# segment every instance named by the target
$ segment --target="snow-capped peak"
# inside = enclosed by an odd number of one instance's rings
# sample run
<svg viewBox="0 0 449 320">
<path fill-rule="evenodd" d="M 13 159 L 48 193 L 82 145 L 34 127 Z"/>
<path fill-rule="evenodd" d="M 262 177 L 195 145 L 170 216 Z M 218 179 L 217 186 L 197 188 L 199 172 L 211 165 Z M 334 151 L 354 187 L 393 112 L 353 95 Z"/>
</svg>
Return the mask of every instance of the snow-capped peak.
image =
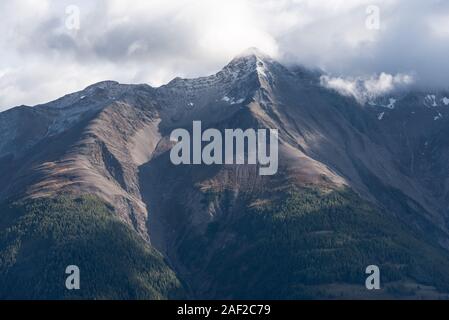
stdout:
<svg viewBox="0 0 449 320">
<path fill-rule="evenodd" d="M 234 60 L 248 57 L 255 57 L 259 59 L 259 60 L 263 60 L 267 59 L 268 60 L 272 60 L 272 58 L 268 55 L 257 48 L 255 47 L 251 47 L 238 54 L 234 59 Z"/>
<path fill-rule="evenodd" d="M 230 63 L 223 68 L 222 72 L 225 74 L 230 75 L 234 78 L 241 78 L 247 75 L 257 73 L 258 79 L 267 79 L 270 73 L 270 69 L 276 64 L 274 60 L 269 56 L 256 48 L 250 48 L 235 57 Z"/>
</svg>

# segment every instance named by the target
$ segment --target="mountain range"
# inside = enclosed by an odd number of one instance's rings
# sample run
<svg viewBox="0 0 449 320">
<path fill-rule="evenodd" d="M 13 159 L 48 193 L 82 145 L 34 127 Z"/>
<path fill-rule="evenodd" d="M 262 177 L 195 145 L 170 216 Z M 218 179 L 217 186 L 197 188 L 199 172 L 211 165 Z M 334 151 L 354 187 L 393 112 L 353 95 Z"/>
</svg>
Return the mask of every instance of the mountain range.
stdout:
<svg viewBox="0 0 449 320">
<path fill-rule="evenodd" d="M 255 49 L 250 49 L 235 58 L 215 75 L 193 79 L 177 78 L 157 89 L 146 84 L 126 85 L 111 81 L 101 82 L 46 104 L 16 107 L 0 113 L 0 299 L 339 299 L 448 298 L 449 289 L 449 92 L 438 90 L 404 90 L 371 99 L 364 104 L 321 85 L 319 72 L 296 66 L 287 67 Z M 259 176 L 258 165 L 173 165 L 170 161 L 170 133 L 177 128 L 191 130 L 193 121 L 201 121 L 204 128 L 279 129 L 279 170 L 275 176 Z M 381 273 L 381 290 L 368 291 L 365 287 L 365 267 L 377 264 Z M 81 271 L 81 289 L 70 291 L 64 285 L 67 265 L 78 265 Z"/>
</svg>

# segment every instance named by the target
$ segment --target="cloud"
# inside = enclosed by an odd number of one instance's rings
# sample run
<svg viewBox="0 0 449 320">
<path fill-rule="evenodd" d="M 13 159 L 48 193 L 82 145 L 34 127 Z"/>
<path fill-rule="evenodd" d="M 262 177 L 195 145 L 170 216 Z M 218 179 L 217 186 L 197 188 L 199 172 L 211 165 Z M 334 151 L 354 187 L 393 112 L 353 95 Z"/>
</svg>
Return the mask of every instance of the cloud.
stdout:
<svg viewBox="0 0 449 320">
<path fill-rule="evenodd" d="M 0 110 L 20 104 L 32 105 L 48 101 L 101 80 L 110 79 L 125 83 L 147 83 L 157 86 L 167 82 L 176 76 L 193 77 L 214 73 L 240 52 L 249 47 L 256 47 L 287 64 L 301 64 L 313 68 L 317 67 L 335 76 L 331 83 L 339 83 L 351 91 L 350 79 L 370 79 L 374 73 L 385 77 L 373 83 L 365 82 L 371 91 L 381 90 L 395 81 L 393 74 L 413 74 L 416 84 L 423 86 L 449 87 L 449 61 L 446 57 L 449 50 L 449 2 L 442 0 L 232 0 L 92 0 L 1 0 L 0 8 Z M 66 25 L 69 16 L 65 9 L 71 4 L 80 9 L 80 30 L 69 30 Z M 366 27 L 371 14 L 366 9 L 373 5 L 379 8 L 379 30 Z"/>
<path fill-rule="evenodd" d="M 343 95 L 354 97 L 358 102 L 362 104 L 366 103 L 368 99 L 377 97 L 399 90 L 406 88 L 414 82 L 412 75 L 398 74 L 394 75 L 382 73 L 380 75 L 372 76 L 368 78 L 351 78 L 333 77 L 326 75 L 320 76 L 320 82 L 322 86 L 336 91 Z"/>
</svg>

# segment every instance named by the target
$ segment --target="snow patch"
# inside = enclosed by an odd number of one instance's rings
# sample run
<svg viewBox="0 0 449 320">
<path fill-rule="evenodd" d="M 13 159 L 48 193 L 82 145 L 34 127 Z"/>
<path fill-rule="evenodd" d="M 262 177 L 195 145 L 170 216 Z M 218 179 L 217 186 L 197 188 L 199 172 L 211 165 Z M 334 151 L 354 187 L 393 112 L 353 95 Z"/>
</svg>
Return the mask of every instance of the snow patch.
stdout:
<svg viewBox="0 0 449 320">
<path fill-rule="evenodd" d="M 258 74 L 263 76 L 263 77 L 267 78 L 266 70 L 263 62 L 257 57 L 256 66 L 257 64 L 256 69 Z"/>
<path fill-rule="evenodd" d="M 434 121 L 435 121 L 439 120 L 443 118 L 443 115 L 440 113 L 438 113 L 438 115 L 434 117 Z"/>
<path fill-rule="evenodd" d="M 393 98 L 390 98 L 389 100 L 389 104 L 384 106 L 385 107 L 390 109 L 394 109 L 395 108 L 395 104 L 397 100 Z"/>
<path fill-rule="evenodd" d="M 244 102 L 246 100 L 243 98 L 241 98 L 237 100 L 234 99 L 236 98 L 231 98 L 227 96 L 224 96 L 221 100 L 226 102 L 232 105 L 236 104 L 240 104 Z"/>
<path fill-rule="evenodd" d="M 437 107 L 438 105 L 436 101 L 436 96 L 431 94 L 428 94 L 424 99 L 424 105 L 428 107 Z"/>
<path fill-rule="evenodd" d="M 446 105 L 449 105 L 449 98 L 445 97 L 442 99 L 442 103 L 443 101 L 444 105 L 448 106 Z"/>
<path fill-rule="evenodd" d="M 382 120 L 384 116 L 385 112 L 381 112 L 383 113 L 379 113 L 378 116 L 378 120 Z"/>
</svg>

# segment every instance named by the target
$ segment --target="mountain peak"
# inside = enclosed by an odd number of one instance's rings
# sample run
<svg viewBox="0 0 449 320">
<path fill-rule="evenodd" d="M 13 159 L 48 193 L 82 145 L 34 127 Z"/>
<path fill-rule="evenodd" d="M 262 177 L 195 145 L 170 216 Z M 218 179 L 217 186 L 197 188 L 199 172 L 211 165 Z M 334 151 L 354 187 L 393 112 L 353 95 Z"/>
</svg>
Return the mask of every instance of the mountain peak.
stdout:
<svg viewBox="0 0 449 320">
<path fill-rule="evenodd" d="M 101 81 L 88 86 L 84 89 L 86 90 L 94 88 L 99 88 L 104 89 L 113 87 L 118 85 L 120 84 L 116 81 L 108 80 L 104 80 L 106 81 Z"/>
<path fill-rule="evenodd" d="M 236 64 L 241 65 L 242 62 L 246 64 L 255 65 L 258 63 L 270 63 L 274 62 L 273 58 L 267 54 L 255 47 L 250 47 L 239 54 L 233 58 L 231 62 L 228 64 L 231 65 Z"/>
<path fill-rule="evenodd" d="M 250 72 L 257 72 L 258 76 L 266 77 L 268 70 L 268 66 L 273 64 L 274 60 L 269 56 L 255 47 L 252 47 L 247 49 L 235 57 L 224 69 L 225 72 L 229 72 L 233 74 L 247 74 Z"/>
<path fill-rule="evenodd" d="M 271 57 L 259 49 L 255 47 L 252 47 L 248 48 L 239 54 L 233 59 L 236 59 L 250 57 L 255 57 L 261 60 L 266 59 L 270 59 L 271 61 Z"/>
</svg>

